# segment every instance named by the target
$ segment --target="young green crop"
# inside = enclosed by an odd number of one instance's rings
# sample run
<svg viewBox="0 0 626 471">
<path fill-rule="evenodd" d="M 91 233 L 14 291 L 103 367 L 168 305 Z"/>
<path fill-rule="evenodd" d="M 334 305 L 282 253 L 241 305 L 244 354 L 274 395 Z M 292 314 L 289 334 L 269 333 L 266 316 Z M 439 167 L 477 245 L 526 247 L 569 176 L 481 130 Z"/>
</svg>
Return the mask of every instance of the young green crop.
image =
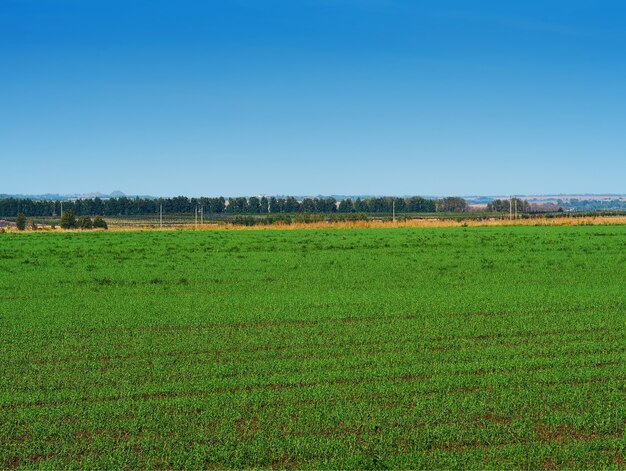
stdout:
<svg viewBox="0 0 626 471">
<path fill-rule="evenodd" d="M 625 467 L 626 441 L 626 226 L 409 229 L 6 234 L 0 235 L 0 468 L 206 468 L 210 467 L 345 468 L 559 468 Z"/>
</svg>

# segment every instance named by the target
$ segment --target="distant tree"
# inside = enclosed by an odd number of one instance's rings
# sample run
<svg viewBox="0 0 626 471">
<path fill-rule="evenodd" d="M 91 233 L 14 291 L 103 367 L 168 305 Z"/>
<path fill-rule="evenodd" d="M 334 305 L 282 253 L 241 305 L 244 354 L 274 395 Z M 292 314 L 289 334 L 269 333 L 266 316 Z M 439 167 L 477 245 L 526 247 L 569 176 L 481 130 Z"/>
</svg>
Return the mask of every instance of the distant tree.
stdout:
<svg viewBox="0 0 626 471">
<path fill-rule="evenodd" d="M 436 208 L 433 200 L 428 200 L 418 196 L 414 196 L 406 200 L 405 210 L 409 212 L 434 212 Z"/>
<path fill-rule="evenodd" d="M 274 197 L 270 198 L 270 212 L 275 213 L 285 213 L 286 201 L 284 198 L 272 198 Z"/>
<path fill-rule="evenodd" d="M 267 213 L 268 211 L 269 204 L 269 200 L 264 196 L 260 198 L 260 212 L 263 213 Z"/>
<path fill-rule="evenodd" d="M 61 228 L 66 229 L 72 229 L 77 227 L 77 223 L 76 218 L 72 210 L 65 210 L 62 215 L 60 224 Z"/>
<path fill-rule="evenodd" d="M 353 212 L 354 210 L 354 206 L 350 198 L 346 199 L 345 199 L 340 202 L 338 207 L 338 211 L 342 213 L 346 213 Z"/>
<path fill-rule="evenodd" d="M 93 222 L 90 217 L 86 216 L 82 216 L 78 218 L 77 223 L 78 228 L 83 229 L 92 229 L 93 227 Z"/>
<path fill-rule="evenodd" d="M 253 226 L 256 225 L 256 219 L 252 216 L 240 215 L 236 215 L 233 222 L 237 225 L 249 226 Z"/>
<path fill-rule="evenodd" d="M 354 203 L 354 210 L 355 212 L 364 213 L 368 212 L 369 208 L 367 203 L 363 200 L 357 197 L 357 198 Z"/>
<path fill-rule="evenodd" d="M 367 205 L 368 212 L 376 213 L 381 212 L 391 212 L 391 199 L 381 198 L 367 198 L 364 200 Z"/>
<path fill-rule="evenodd" d="M 38 230 L 38 226 L 35 221 L 31 221 L 31 229 L 34 231 Z"/>
<path fill-rule="evenodd" d="M 188 212 L 190 213 L 194 210 L 190 201 L 188 197 L 182 196 L 178 196 L 173 198 L 169 198 L 165 200 L 164 211 L 175 213 L 183 213 Z"/>
<path fill-rule="evenodd" d="M 103 200 L 97 197 L 91 201 L 91 213 L 94 214 L 99 214 L 103 213 L 104 209 L 104 205 Z"/>
<path fill-rule="evenodd" d="M 300 203 L 297 201 L 295 197 L 291 196 L 290 196 L 286 199 L 285 203 L 284 210 L 287 213 L 296 213 L 300 211 L 301 209 Z"/>
<path fill-rule="evenodd" d="M 225 199 L 224 197 L 220 197 L 213 200 L 214 202 L 214 211 L 212 212 L 219 213 L 223 213 L 225 209 Z"/>
<path fill-rule="evenodd" d="M 247 212 L 253 214 L 257 214 L 261 213 L 261 200 L 257 197 L 250 197 L 248 200 L 247 208 Z"/>
<path fill-rule="evenodd" d="M 393 206 L 395 203 L 395 209 L 396 213 L 400 212 L 404 212 L 406 209 L 406 200 L 403 198 L 392 198 L 391 201 L 390 205 L 392 210 L 393 210 Z"/>
<path fill-rule="evenodd" d="M 226 212 L 231 213 L 237 214 L 241 214 L 245 213 L 248 207 L 248 203 L 246 197 L 232 197 L 228 199 L 228 204 L 226 208 Z"/>
<path fill-rule="evenodd" d="M 359 213 L 390 213 L 395 202 L 396 214 L 400 212 L 434 212 L 436 203 L 441 210 L 448 209 L 451 201 L 442 200 L 438 201 L 417 197 L 403 198 L 381 197 L 369 197 L 362 199 L 337 201 L 331 197 L 305 198 L 300 202 L 294 197 L 237 197 L 230 198 L 227 205 L 224 197 L 213 197 L 188 198 L 183 196 L 156 199 L 144 198 L 130 198 L 122 196 L 118 198 L 90 198 L 62 201 L 64 212 L 71 211 L 76 217 L 83 216 L 149 215 L 158 214 L 161 204 L 165 213 L 176 214 L 193 213 L 197 207 L 203 207 L 205 213 L 216 214 L 222 213 L 239 214 L 296 214 L 300 213 L 319 214 L 332 214 L 337 212 L 346 214 Z M 20 211 L 32 217 L 46 217 L 59 215 L 61 201 L 52 202 L 17 198 L 0 198 L 0 217 L 8 217 L 15 218 Z M 626 209 L 626 202 L 615 199 L 611 201 L 582 200 L 569 199 L 564 203 L 567 209 L 575 207 L 587 210 L 604 209 Z M 525 203 L 518 199 L 518 211 L 525 211 Z M 503 200 L 503 204 L 508 205 L 508 200 Z"/>
<path fill-rule="evenodd" d="M 100 216 L 96 216 L 93 221 L 93 228 L 104 229 L 108 229 L 108 225 L 104 219 Z"/>
<path fill-rule="evenodd" d="M 21 212 L 17 215 L 16 222 L 16 226 L 19 231 L 24 231 L 26 227 L 26 219 L 25 215 Z"/>
<path fill-rule="evenodd" d="M 490 202 L 487 206 L 487 211 L 498 212 L 509 212 L 512 208 L 513 210 L 516 208 L 518 212 L 527 212 L 531 211 L 531 205 L 527 200 L 523 200 L 518 198 L 513 198 L 510 200 L 503 200 L 497 199 Z"/>
<path fill-rule="evenodd" d="M 508 211 L 509 207 L 509 201 L 507 200 L 495 199 L 493 200 L 487 204 L 487 211 L 493 212 L 497 212 Z"/>
<path fill-rule="evenodd" d="M 321 213 L 334 213 L 338 211 L 338 204 L 335 198 L 330 197 L 328 198 L 324 198 L 316 199 L 316 212 Z"/>
<path fill-rule="evenodd" d="M 438 201 L 437 207 L 437 211 L 442 212 L 463 212 L 467 211 L 467 205 L 466 201 L 462 198 L 458 197 L 447 197 Z"/>
<path fill-rule="evenodd" d="M 316 210 L 316 201 L 310 198 L 304 198 L 302 201 L 299 209 L 304 212 L 307 213 L 314 213 Z"/>
</svg>

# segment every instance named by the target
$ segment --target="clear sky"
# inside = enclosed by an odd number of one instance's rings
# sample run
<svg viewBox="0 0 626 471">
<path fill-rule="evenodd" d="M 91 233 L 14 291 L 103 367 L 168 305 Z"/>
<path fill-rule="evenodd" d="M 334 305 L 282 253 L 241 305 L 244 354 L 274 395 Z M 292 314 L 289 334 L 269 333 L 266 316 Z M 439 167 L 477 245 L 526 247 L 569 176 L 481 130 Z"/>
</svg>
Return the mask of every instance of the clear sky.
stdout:
<svg viewBox="0 0 626 471">
<path fill-rule="evenodd" d="M 0 193 L 76 193 L 120 190 L 130 194 L 172 195 L 353 194 L 494 195 L 552 193 L 626 193 L 626 5 L 624 1 L 348 0 L 0 0 Z"/>
</svg>

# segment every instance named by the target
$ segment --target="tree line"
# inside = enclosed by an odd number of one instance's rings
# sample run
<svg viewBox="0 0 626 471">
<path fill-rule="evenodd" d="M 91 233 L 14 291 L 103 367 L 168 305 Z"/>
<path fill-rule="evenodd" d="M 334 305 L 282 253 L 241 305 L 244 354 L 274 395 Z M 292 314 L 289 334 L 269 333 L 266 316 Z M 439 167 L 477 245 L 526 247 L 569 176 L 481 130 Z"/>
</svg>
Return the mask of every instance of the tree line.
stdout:
<svg viewBox="0 0 626 471">
<path fill-rule="evenodd" d="M 519 198 L 513 197 L 514 198 L 501 200 L 502 199 L 496 199 L 487 204 L 487 211 L 492 212 L 508 212 L 512 211 L 523 212 L 531 212 L 532 210 L 531 204 L 527 200 L 523 200 Z"/>
<path fill-rule="evenodd" d="M 60 201 L 7 198 L 0 199 L 0 217 L 16 217 L 20 212 L 30 217 L 41 217 L 60 216 L 62 212 L 70 211 L 76 216 L 139 216 L 159 213 L 162 208 L 164 214 L 189 214 L 201 209 L 206 214 L 247 215 L 344 214 L 366 214 L 417 213 L 461 213 L 469 211 L 469 207 L 465 199 L 458 197 L 448 197 L 440 199 L 431 199 L 415 196 L 405 198 L 397 197 L 376 197 L 337 200 L 331 197 L 325 198 L 304 198 L 299 200 L 292 196 L 282 197 L 208 197 L 192 198 L 179 196 L 171 198 L 133 198 L 125 197 L 101 199 L 96 197 L 69 201 Z M 514 198 L 510 200 L 493 200 L 486 207 L 487 212 L 508 212 L 516 208 L 518 212 L 534 212 L 543 208 L 535 208 L 526 200 Z"/>
<path fill-rule="evenodd" d="M 281 215 L 314 214 L 358 215 L 414 213 L 463 213 L 471 210 L 465 199 L 458 197 L 449 197 L 438 199 L 431 199 L 415 196 L 405 198 L 397 197 L 374 197 L 337 200 L 331 197 L 325 198 L 308 198 L 298 199 L 292 196 L 282 197 L 208 197 L 192 198 L 178 196 L 171 198 L 133 198 L 125 197 L 101 199 L 97 198 L 58 201 L 15 198 L 0 198 L 0 217 L 16 217 L 20 212 L 30 217 L 59 217 L 68 210 L 77 217 L 84 216 L 140 216 L 159 213 L 162 208 L 164 214 L 191 214 L 200 209 L 207 215 L 266 215 L 275 218 Z M 527 200 L 514 198 L 493 200 L 484 208 L 488 212 L 508 212 L 512 210 L 520 213 L 537 212 L 553 212 L 559 209 L 553 205 L 530 204 Z"/>
<path fill-rule="evenodd" d="M 159 213 L 162 207 L 163 213 L 192 213 L 201 208 L 205 214 L 231 214 L 235 215 L 248 214 L 295 214 L 302 213 L 315 214 L 344 213 L 418 213 L 443 212 L 465 212 L 468 208 L 464 198 L 451 197 L 435 200 L 415 196 L 407 198 L 386 197 L 346 199 L 338 201 L 334 198 L 306 198 L 299 200 L 292 196 L 284 197 L 236 197 L 227 199 L 223 197 L 207 198 L 209 197 L 193 198 L 179 196 L 171 198 L 161 198 L 155 199 L 122 197 L 105 199 L 97 198 L 78 199 L 71 201 L 56 201 L 9 198 L 0 199 L 0 217 L 16 217 L 20 212 L 32 217 L 60 216 L 62 212 L 70 211 L 76 216 L 133 216 Z"/>
</svg>

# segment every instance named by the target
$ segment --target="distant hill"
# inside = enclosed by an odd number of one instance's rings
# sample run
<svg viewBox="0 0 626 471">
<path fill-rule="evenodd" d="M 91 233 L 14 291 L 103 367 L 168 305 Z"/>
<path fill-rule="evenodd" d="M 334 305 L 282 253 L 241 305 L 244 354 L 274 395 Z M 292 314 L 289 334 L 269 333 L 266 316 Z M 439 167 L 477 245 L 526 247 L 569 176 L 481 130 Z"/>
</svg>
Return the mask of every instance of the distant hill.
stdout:
<svg viewBox="0 0 626 471">
<path fill-rule="evenodd" d="M 120 191 L 114 191 L 108 194 L 105 194 L 98 192 L 78 194 L 41 194 L 37 195 L 29 194 L 0 194 L 0 198 L 16 198 L 20 199 L 43 200 L 66 201 L 80 199 L 86 199 L 99 198 L 104 199 L 126 197 L 133 198 L 138 197 L 146 199 L 157 199 L 157 197 L 148 195 L 127 195 Z"/>
</svg>

